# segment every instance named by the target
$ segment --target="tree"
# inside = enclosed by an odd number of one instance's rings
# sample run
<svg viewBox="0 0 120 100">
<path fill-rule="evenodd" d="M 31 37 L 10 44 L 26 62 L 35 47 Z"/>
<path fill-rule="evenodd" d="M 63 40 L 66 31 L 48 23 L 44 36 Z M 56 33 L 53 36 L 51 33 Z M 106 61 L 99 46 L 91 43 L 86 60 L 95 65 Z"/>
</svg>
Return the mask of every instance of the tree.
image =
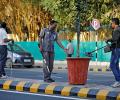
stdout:
<svg viewBox="0 0 120 100">
<path fill-rule="evenodd" d="M 11 30 L 14 34 L 14 38 L 15 38 L 15 36 L 17 41 L 21 41 L 25 40 L 26 37 L 26 35 L 28 40 L 33 41 L 37 40 L 38 34 L 40 32 L 41 28 L 42 28 L 48 25 L 49 20 L 52 18 L 50 13 L 44 10 L 41 6 L 37 5 L 35 5 L 31 2 L 24 2 L 20 0 L 1 0 L 0 7 L 0 20 L 5 21 L 8 25 Z"/>
<path fill-rule="evenodd" d="M 23 30 L 26 26 L 28 29 L 29 37 L 30 39 L 28 40 L 36 40 L 37 38 L 37 34 L 41 29 L 42 28 L 47 26 L 49 22 L 49 20 L 54 19 L 58 21 L 59 23 L 58 31 L 59 30 L 65 30 L 64 32 L 65 34 L 67 29 L 68 30 L 72 33 L 71 34 L 70 36 L 73 36 L 73 32 L 75 31 L 75 24 L 77 12 L 76 11 L 77 7 L 76 2 L 78 0 L 1 0 L 0 7 L 0 20 L 5 20 L 8 24 L 13 33 L 16 33 L 19 38 L 19 40 L 23 40 L 24 30 Z M 81 29 L 82 31 L 86 31 L 86 27 L 88 27 L 93 18 L 95 18 L 99 19 L 102 25 L 108 25 L 110 20 L 112 17 L 116 17 L 120 18 L 120 0 L 86 0 L 88 2 L 85 2 L 85 0 L 81 0 L 80 1 L 80 21 Z M 103 31 L 100 37 L 105 36 Z M 30 38 L 35 37 L 32 39 Z"/>
</svg>

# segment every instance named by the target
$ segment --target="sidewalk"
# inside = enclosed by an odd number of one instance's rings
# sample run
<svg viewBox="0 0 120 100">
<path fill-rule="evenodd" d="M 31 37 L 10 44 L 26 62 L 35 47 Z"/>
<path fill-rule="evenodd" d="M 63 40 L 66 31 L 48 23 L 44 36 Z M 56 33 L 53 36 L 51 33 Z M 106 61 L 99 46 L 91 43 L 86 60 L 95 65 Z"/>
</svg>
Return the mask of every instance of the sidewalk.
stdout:
<svg viewBox="0 0 120 100">
<path fill-rule="evenodd" d="M 96 63 L 95 61 L 91 61 L 89 65 L 89 71 L 99 72 L 100 70 L 102 72 L 111 71 L 109 67 L 109 62 L 98 62 Z M 67 61 L 63 61 L 65 60 L 61 61 L 55 61 L 54 64 L 54 69 L 67 69 Z M 43 61 L 37 60 L 35 62 L 35 66 L 39 66 L 42 67 Z"/>
<path fill-rule="evenodd" d="M 113 88 L 109 86 L 100 85 L 94 84 L 78 85 L 70 85 L 66 82 L 61 82 L 49 83 L 45 83 L 41 80 L 26 79 L 22 78 L 15 78 L 11 77 L 11 78 L 0 80 L 0 88 L 6 90 L 13 90 L 23 92 L 21 91 L 25 92 L 40 93 L 54 95 L 52 94 L 56 95 L 69 96 L 73 96 L 83 98 L 93 98 L 97 100 L 120 100 L 120 87 L 118 88 Z"/>
</svg>

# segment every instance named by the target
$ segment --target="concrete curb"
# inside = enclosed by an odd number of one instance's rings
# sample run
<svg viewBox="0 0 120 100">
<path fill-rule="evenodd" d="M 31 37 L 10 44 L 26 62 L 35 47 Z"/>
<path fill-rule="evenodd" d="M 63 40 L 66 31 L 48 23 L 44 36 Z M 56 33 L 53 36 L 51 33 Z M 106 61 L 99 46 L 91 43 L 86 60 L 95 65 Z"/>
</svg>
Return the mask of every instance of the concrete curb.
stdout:
<svg viewBox="0 0 120 100">
<path fill-rule="evenodd" d="M 97 68 L 89 68 L 88 71 L 95 72 L 111 72 L 111 69 L 105 68 L 99 68 L 95 67 Z M 63 68 L 64 67 L 56 67 L 53 69 L 69 69 L 67 67 Z"/>
<path fill-rule="evenodd" d="M 112 69 L 104 68 L 90 68 L 89 71 L 96 72 L 110 72 L 111 70 Z"/>
<path fill-rule="evenodd" d="M 89 70 L 87 71 L 98 72 L 108 72 L 112 70 L 108 67 L 109 65 L 109 63 L 107 62 L 96 62 L 98 63 L 94 62 L 91 61 L 89 65 Z M 65 61 L 55 61 L 54 65 L 54 69 L 64 69 L 62 70 L 67 69 L 68 69 L 67 66 L 67 62 Z M 36 64 L 39 65 L 41 65 L 40 68 L 42 68 L 42 66 L 43 61 L 37 61 L 36 59 Z"/>
<path fill-rule="evenodd" d="M 95 67 L 93 68 L 89 68 L 88 71 L 93 72 L 111 72 L 111 69 L 109 68 L 104 67 L 102 68 Z M 58 66 L 53 68 L 56 70 L 64 70 L 69 68 L 67 67 L 60 67 Z M 36 67 L 39 68 L 44 68 L 42 66 L 40 67 Z"/>
<path fill-rule="evenodd" d="M 21 81 L 5 80 L 0 80 L 0 89 L 6 90 L 10 90 L 24 92 L 39 93 L 47 94 L 51 95 L 56 94 L 54 95 L 69 96 L 73 96 L 83 98 L 93 98 L 97 100 L 120 100 L 120 92 L 105 90 L 105 89 L 103 90 L 97 89 L 83 88 L 71 86 L 70 85 L 66 86 L 62 86 L 58 85 L 55 83 L 47 84 L 49 83 L 38 83 L 27 81 Z"/>
</svg>

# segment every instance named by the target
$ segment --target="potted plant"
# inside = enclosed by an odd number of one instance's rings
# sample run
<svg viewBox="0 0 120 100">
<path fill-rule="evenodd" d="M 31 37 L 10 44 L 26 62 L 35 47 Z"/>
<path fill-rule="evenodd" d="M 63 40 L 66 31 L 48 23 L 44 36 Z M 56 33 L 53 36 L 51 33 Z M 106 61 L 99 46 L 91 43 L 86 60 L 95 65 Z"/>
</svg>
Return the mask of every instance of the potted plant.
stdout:
<svg viewBox="0 0 120 100">
<path fill-rule="evenodd" d="M 82 58 L 79 56 L 80 52 L 80 48 L 79 50 L 80 46 L 80 0 L 77 0 L 77 4 L 76 7 L 78 12 L 77 15 L 76 25 L 77 23 L 76 27 L 77 37 L 77 57 L 73 58 L 67 58 L 68 73 L 68 76 L 69 84 L 77 84 L 75 85 L 80 84 L 86 84 L 87 80 L 88 71 L 89 61 L 90 63 L 90 58 Z"/>
</svg>

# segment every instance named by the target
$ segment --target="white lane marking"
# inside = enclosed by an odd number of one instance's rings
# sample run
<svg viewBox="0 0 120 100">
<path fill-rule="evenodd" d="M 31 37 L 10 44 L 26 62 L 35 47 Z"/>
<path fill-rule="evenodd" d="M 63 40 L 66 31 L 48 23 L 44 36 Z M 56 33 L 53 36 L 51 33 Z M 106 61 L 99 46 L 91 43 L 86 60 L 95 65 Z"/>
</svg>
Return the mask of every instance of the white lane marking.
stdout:
<svg viewBox="0 0 120 100">
<path fill-rule="evenodd" d="M 26 95 L 24 94 L 29 95 L 40 96 L 47 97 L 58 98 L 72 100 L 90 100 L 88 99 L 83 99 L 70 97 L 57 96 L 53 95 L 40 94 L 31 93 L 25 92 L 12 91 L 4 90 L 0 90 L 2 92 L 6 92 L 13 93 L 22 94 Z"/>
</svg>

